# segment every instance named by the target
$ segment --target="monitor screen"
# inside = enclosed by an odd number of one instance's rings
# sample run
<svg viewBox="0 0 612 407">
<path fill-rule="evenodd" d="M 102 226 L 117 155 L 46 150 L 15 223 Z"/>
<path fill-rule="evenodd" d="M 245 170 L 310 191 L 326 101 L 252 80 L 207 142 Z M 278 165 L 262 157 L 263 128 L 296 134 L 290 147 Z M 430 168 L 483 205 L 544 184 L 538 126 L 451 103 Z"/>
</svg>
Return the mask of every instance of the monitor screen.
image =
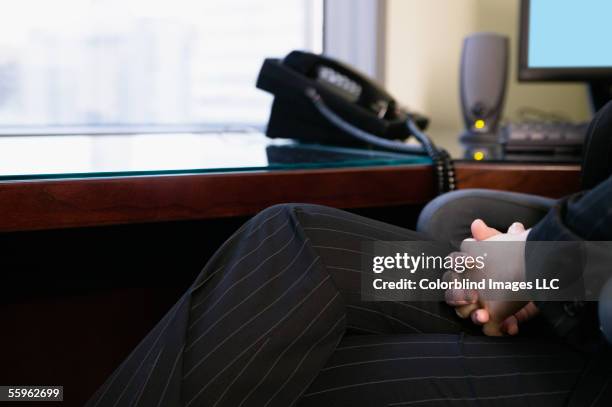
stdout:
<svg viewBox="0 0 612 407">
<path fill-rule="evenodd" d="M 612 37 L 612 25 L 609 20 L 612 15 L 612 0 L 582 0 L 578 1 L 562 0 L 523 0 L 521 14 L 521 42 L 519 75 L 521 79 L 554 80 L 588 80 L 592 78 L 612 77 L 612 55 L 610 41 Z"/>
</svg>

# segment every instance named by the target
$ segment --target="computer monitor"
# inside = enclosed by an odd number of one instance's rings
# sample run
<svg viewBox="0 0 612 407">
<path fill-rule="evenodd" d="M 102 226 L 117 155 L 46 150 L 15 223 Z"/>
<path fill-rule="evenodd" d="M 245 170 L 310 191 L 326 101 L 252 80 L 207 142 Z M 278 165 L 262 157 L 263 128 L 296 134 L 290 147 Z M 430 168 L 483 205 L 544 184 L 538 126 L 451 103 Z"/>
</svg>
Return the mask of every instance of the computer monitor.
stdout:
<svg viewBox="0 0 612 407">
<path fill-rule="evenodd" d="M 583 81 L 589 83 L 594 106 L 596 110 L 612 98 L 612 54 L 610 44 L 612 37 L 612 25 L 609 20 L 612 15 L 612 0 L 582 0 L 578 1 L 562 0 L 521 0 L 519 63 L 519 81 Z"/>
</svg>

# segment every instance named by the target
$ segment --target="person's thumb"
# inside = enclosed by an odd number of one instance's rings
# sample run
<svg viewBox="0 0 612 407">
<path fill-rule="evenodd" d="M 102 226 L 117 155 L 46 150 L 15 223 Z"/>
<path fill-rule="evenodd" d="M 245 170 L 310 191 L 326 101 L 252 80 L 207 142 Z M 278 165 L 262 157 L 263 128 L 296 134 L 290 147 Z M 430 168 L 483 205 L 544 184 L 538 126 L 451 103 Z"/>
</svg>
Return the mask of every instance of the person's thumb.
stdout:
<svg viewBox="0 0 612 407">
<path fill-rule="evenodd" d="M 514 222 L 508 229 L 507 233 L 510 234 L 519 234 L 525 232 L 525 228 L 523 224 L 519 222 Z"/>
<path fill-rule="evenodd" d="M 485 240 L 502 233 L 497 230 L 486 225 L 486 223 L 480 219 L 477 219 L 472 222 L 471 227 L 471 231 L 474 239 L 479 240 Z"/>
</svg>

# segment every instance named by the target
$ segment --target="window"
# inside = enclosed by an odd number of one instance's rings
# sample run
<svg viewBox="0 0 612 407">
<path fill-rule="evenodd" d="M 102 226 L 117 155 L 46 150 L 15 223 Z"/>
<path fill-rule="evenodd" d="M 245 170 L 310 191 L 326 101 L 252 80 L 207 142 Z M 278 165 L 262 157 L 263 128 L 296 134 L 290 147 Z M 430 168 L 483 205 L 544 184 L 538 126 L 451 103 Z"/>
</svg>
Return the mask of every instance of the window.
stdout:
<svg viewBox="0 0 612 407">
<path fill-rule="evenodd" d="M 236 126 L 263 125 L 267 119 L 271 97 L 255 88 L 256 77 L 264 57 L 283 56 L 292 49 L 305 49 L 322 52 L 323 0 L 20 0 L 4 8 L 0 20 L 0 133 L 9 128 L 37 128 L 53 126 L 118 127 L 174 125 Z"/>
</svg>

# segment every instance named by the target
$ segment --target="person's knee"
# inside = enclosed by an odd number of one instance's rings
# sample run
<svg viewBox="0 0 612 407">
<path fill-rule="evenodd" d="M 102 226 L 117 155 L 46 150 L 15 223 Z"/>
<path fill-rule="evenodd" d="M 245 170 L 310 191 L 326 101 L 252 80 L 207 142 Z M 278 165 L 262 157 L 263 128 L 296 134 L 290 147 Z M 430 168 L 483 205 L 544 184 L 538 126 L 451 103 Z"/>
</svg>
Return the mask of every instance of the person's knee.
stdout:
<svg viewBox="0 0 612 407">
<path fill-rule="evenodd" d="M 246 231 L 248 236 L 250 236 L 257 232 L 269 234 L 278 229 L 288 226 L 294 217 L 296 207 L 300 204 L 277 204 L 264 209 L 251 218 L 246 225 Z"/>
<path fill-rule="evenodd" d="M 319 205 L 302 203 L 282 203 L 273 205 L 264 209 L 254 216 L 252 220 L 256 223 L 259 222 L 269 220 L 271 216 L 288 217 L 294 216 L 297 212 L 310 212 L 318 210 L 330 210 L 331 208 Z"/>
<path fill-rule="evenodd" d="M 286 217 L 291 215 L 295 212 L 295 208 L 300 204 L 286 203 L 272 205 L 266 208 L 257 213 L 252 219 L 252 223 L 259 223 L 267 220 L 274 216 Z"/>
<path fill-rule="evenodd" d="M 300 214 L 315 214 L 321 212 L 325 212 L 333 209 L 319 205 L 299 203 L 284 203 L 271 206 L 261 211 L 250 220 L 247 225 L 250 235 L 256 232 L 271 233 L 281 227 L 288 227 L 295 226 L 296 223 L 300 223 Z"/>
</svg>

